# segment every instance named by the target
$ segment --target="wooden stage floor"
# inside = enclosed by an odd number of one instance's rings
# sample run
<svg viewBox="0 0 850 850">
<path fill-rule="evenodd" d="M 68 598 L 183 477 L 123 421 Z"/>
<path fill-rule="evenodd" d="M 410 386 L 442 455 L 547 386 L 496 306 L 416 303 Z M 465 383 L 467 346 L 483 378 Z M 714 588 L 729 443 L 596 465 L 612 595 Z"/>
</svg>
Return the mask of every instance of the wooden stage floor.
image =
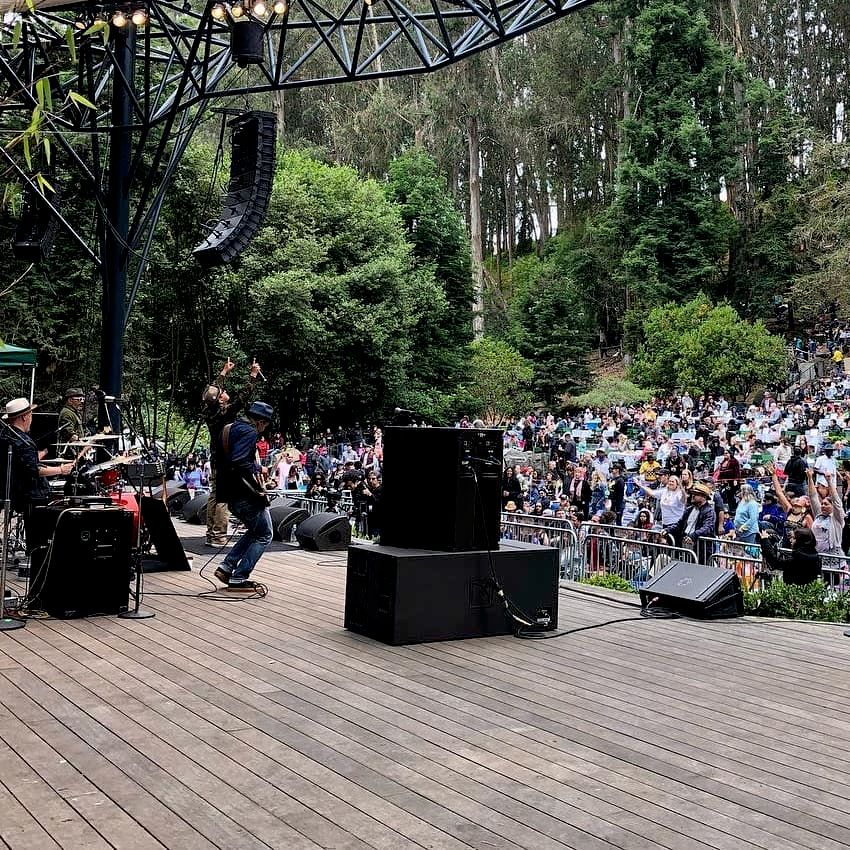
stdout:
<svg viewBox="0 0 850 850">
<path fill-rule="evenodd" d="M 194 595 L 208 587 L 196 572 L 207 556 L 197 554 L 195 572 L 147 575 L 145 606 L 156 611 L 155 619 L 32 620 L 27 628 L 0 635 L 0 849 L 45 850 L 52 848 L 279 850 L 382 848 L 577 850 L 682 848 L 828 850 L 850 847 L 848 764 L 850 760 L 850 641 L 838 626 L 765 622 L 630 621 L 538 643 L 507 637 L 401 647 L 388 647 L 343 630 L 344 555 L 307 553 L 276 546 L 254 573 L 271 588 L 267 599 L 222 603 Z M 570 628 L 632 615 L 633 609 L 563 591 L 560 626 Z M 187 548 L 202 554 L 200 539 L 186 539 Z"/>
</svg>

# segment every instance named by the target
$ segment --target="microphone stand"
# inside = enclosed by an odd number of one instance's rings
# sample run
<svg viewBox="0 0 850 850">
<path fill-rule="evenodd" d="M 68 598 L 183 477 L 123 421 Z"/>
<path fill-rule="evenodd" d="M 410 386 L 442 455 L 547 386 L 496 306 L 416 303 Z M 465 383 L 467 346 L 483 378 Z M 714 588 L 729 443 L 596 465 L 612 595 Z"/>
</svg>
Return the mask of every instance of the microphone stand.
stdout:
<svg viewBox="0 0 850 850">
<path fill-rule="evenodd" d="M 17 436 L 12 431 L 11 427 L 2 421 L 2 428 L 7 440 L 7 447 L 3 509 L 4 513 L 2 543 L 2 554 L 0 558 L 0 631 L 10 631 L 25 627 L 26 622 L 23 618 L 7 617 L 6 612 L 6 585 L 8 554 L 8 546 L 11 523 L 11 471 L 13 451 L 12 446 L 13 441 L 17 442 Z"/>
<path fill-rule="evenodd" d="M 134 562 L 135 581 L 134 602 L 133 608 L 118 614 L 119 619 L 146 619 L 155 617 L 155 612 L 140 608 L 141 596 L 141 583 L 143 570 L 142 565 L 141 537 L 142 515 L 141 509 L 144 492 L 144 484 L 143 465 L 140 465 L 139 486 L 137 498 L 139 511 L 138 516 L 134 554 L 133 558 Z"/>
</svg>

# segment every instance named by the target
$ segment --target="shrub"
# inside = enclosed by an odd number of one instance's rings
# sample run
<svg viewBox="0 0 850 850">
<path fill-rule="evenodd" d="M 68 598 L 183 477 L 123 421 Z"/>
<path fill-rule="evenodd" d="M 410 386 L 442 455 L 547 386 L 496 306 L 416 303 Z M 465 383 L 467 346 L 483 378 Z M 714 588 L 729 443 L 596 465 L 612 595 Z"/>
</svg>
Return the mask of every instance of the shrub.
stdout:
<svg viewBox="0 0 850 850">
<path fill-rule="evenodd" d="M 614 377 L 599 377 L 593 383 L 588 392 L 570 398 L 566 406 L 571 409 L 600 407 L 605 408 L 615 405 L 627 405 L 649 401 L 652 396 L 652 391 L 640 387 L 628 380 Z"/>
<path fill-rule="evenodd" d="M 745 613 L 761 616 L 782 617 L 792 619 L 819 620 L 837 622 L 850 622 L 850 593 L 830 590 L 821 580 L 805 585 L 787 585 L 779 581 L 773 581 L 765 590 L 745 593 L 744 600 Z"/>
<path fill-rule="evenodd" d="M 606 573 L 589 576 L 580 580 L 583 583 L 608 589 L 633 593 L 636 592 L 632 584 L 621 576 L 613 574 Z"/>
</svg>

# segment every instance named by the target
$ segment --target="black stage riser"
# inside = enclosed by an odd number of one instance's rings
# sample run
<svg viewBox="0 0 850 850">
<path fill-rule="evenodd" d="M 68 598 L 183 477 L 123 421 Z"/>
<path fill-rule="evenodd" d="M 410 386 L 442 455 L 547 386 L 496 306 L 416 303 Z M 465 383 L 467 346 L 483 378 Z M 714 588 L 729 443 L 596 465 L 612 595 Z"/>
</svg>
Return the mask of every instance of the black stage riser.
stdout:
<svg viewBox="0 0 850 850">
<path fill-rule="evenodd" d="M 345 628 L 391 645 L 512 634 L 518 626 L 506 614 L 502 602 L 497 598 L 491 581 L 490 554 L 498 578 L 508 598 L 532 618 L 548 616 L 550 629 L 557 629 L 559 574 L 557 549 L 510 541 L 497 551 L 439 552 L 354 544 L 349 548 L 344 621 Z"/>
</svg>

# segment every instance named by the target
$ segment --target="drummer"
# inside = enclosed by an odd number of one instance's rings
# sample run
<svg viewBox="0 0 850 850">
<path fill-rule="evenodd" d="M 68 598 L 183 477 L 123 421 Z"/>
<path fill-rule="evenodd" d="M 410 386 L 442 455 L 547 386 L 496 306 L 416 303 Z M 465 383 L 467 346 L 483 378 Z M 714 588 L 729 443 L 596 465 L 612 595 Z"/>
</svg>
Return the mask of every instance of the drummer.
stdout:
<svg viewBox="0 0 850 850">
<path fill-rule="evenodd" d="M 57 440 L 60 445 L 65 444 L 65 449 L 60 448 L 60 452 L 65 457 L 72 457 L 74 453 L 73 448 L 66 444 L 81 440 L 85 432 L 82 419 L 82 411 L 85 399 L 84 391 L 76 386 L 66 389 L 64 396 L 64 405 L 59 414 L 57 434 Z"/>
</svg>

